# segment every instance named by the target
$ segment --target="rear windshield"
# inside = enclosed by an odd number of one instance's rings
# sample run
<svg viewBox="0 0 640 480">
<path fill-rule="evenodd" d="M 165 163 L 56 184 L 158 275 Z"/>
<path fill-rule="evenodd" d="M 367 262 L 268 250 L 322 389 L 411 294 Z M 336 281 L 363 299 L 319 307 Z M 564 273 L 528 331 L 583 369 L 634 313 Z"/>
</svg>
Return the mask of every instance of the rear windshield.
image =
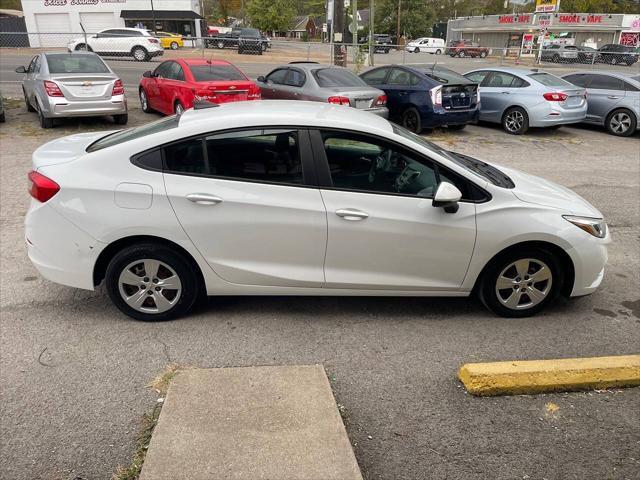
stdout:
<svg viewBox="0 0 640 480">
<path fill-rule="evenodd" d="M 424 70 L 423 73 L 427 76 L 440 83 L 445 84 L 468 84 L 472 83 L 469 79 L 451 70 L 445 69 L 434 69 L 432 70 Z"/>
<path fill-rule="evenodd" d="M 558 77 L 547 73 L 535 73 L 527 76 L 546 86 L 553 87 L 572 87 L 573 85 Z"/>
<path fill-rule="evenodd" d="M 107 135 L 89 145 L 86 150 L 88 152 L 94 152 L 112 146 L 149 135 L 172 129 L 178 127 L 179 121 L 179 117 L 173 115 L 141 126 L 115 132 Z"/>
<path fill-rule="evenodd" d="M 111 73 L 104 62 L 97 55 L 68 54 L 54 54 L 46 56 L 49 72 L 53 74 L 68 73 Z"/>
<path fill-rule="evenodd" d="M 398 125 L 392 124 L 394 133 L 436 152 L 452 161 L 458 165 L 484 179 L 494 185 L 505 188 L 514 188 L 515 184 L 508 176 L 498 169 L 480 160 L 457 153 L 449 151 Z"/>
<path fill-rule="evenodd" d="M 315 69 L 312 73 L 320 87 L 349 87 L 366 86 L 367 84 L 357 76 L 347 70 L 336 68 Z"/>
<path fill-rule="evenodd" d="M 195 80 L 199 82 L 216 81 L 248 80 L 238 69 L 231 66 L 225 65 L 192 65 L 190 68 Z"/>
</svg>

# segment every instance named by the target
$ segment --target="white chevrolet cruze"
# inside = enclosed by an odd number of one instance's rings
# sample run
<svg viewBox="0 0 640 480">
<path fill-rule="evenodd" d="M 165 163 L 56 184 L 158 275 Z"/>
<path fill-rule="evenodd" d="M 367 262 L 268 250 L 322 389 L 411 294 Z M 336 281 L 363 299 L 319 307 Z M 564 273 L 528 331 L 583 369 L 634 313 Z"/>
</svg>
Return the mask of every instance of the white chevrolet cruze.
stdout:
<svg viewBox="0 0 640 480">
<path fill-rule="evenodd" d="M 304 102 L 240 102 L 193 110 L 132 129 L 71 135 L 45 144 L 33 153 L 33 171 L 29 173 L 32 202 L 25 221 L 29 257 L 41 274 L 56 283 L 91 290 L 104 281 L 111 300 L 126 314 L 140 320 L 161 320 L 184 315 L 202 295 L 284 295 L 477 296 L 497 315 L 520 317 L 536 313 L 560 295 L 579 296 L 593 292 L 602 281 L 610 237 L 601 213 L 572 191 L 537 177 L 445 150 L 373 114 L 341 106 Z"/>
</svg>

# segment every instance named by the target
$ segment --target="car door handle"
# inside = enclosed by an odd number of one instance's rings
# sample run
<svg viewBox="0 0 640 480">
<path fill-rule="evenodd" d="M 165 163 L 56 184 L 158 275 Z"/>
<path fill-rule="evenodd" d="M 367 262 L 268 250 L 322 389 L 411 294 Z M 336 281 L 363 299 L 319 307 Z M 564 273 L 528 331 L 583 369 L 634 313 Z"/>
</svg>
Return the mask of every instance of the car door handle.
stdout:
<svg viewBox="0 0 640 480">
<path fill-rule="evenodd" d="M 189 201 L 202 205 L 215 205 L 220 203 L 224 200 L 217 196 L 208 194 L 198 193 L 187 194 L 186 197 Z"/>
<path fill-rule="evenodd" d="M 347 208 L 348 209 L 339 209 L 335 211 L 336 215 L 349 221 L 356 221 L 363 220 L 369 217 L 367 213 L 359 210 Z"/>
<path fill-rule="evenodd" d="M 618 99 L 622 97 L 614 95 L 610 95 L 606 97 L 609 99 Z"/>
</svg>

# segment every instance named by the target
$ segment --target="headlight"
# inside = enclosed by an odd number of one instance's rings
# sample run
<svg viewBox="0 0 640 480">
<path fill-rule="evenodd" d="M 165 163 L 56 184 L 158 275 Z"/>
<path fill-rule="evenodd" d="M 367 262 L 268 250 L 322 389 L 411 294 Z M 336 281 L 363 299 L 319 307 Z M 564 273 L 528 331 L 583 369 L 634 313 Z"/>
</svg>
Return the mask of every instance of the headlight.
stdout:
<svg viewBox="0 0 640 480">
<path fill-rule="evenodd" d="M 604 238 L 607 233 L 607 225 L 603 218 L 598 218 L 586 217 L 567 215 L 563 215 L 563 218 L 588 233 L 598 238 Z"/>
</svg>

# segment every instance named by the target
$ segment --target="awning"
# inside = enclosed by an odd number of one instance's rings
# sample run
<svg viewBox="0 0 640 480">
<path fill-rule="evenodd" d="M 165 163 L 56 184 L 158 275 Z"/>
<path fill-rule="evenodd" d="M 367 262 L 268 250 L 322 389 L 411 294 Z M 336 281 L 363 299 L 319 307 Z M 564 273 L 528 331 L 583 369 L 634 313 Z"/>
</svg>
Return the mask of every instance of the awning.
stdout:
<svg viewBox="0 0 640 480">
<path fill-rule="evenodd" d="M 133 20 L 153 20 L 154 17 L 157 20 L 187 20 L 202 19 L 205 18 L 193 11 L 165 10 L 156 10 L 152 12 L 151 10 L 121 10 L 121 18 Z"/>
</svg>

